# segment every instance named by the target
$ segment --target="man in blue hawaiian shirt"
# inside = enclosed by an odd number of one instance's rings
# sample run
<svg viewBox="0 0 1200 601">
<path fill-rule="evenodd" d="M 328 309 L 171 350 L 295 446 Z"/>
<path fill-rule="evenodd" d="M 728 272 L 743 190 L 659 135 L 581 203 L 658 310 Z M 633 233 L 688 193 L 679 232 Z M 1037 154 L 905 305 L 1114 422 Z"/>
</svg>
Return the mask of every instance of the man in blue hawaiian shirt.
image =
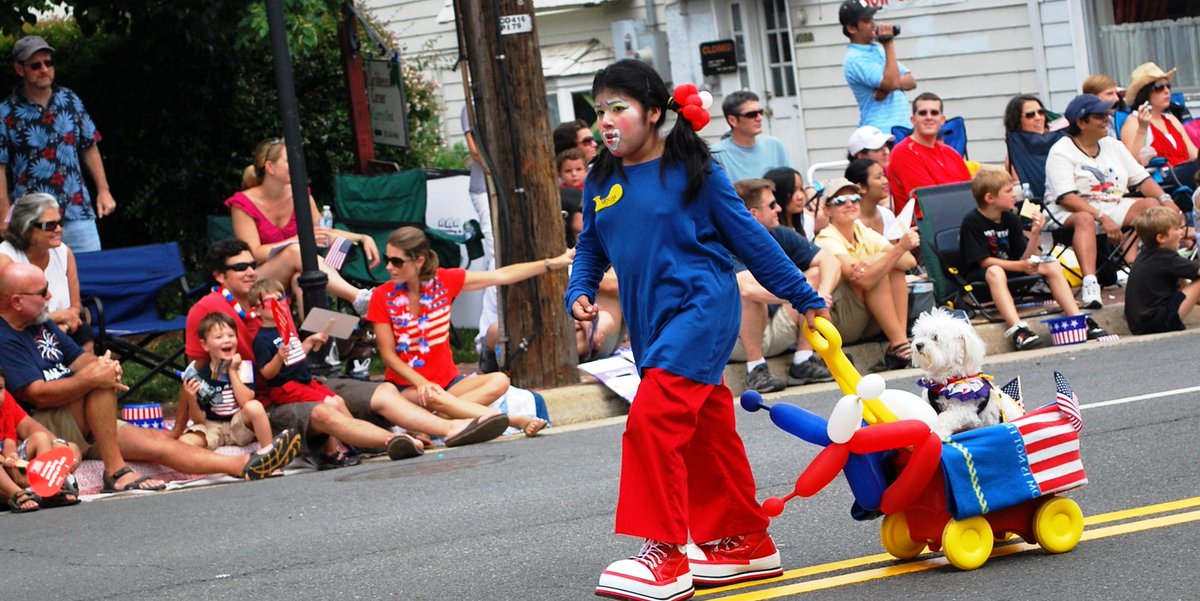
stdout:
<svg viewBox="0 0 1200 601">
<path fill-rule="evenodd" d="M 14 68 L 21 81 L 10 96 L 0 104 L 0 183 L 0 214 L 7 216 L 12 201 L 30 192 L 44 192 L 57 197 L 64 222 L 63 241 L 77 253 L 101 250 L 95 219 L 113 213 L 117 205 L 110 192 L 98 146 L 101 137 L 80 99 L 73 91 L 55 84 L 54 50 L 42 37 L 30 35 L 17 40 L 13 50 Z M 82 173 L 82 166 L 87 167 L 96 189 L 96 206 L 94 210 Z M 12 170 L 11 197 L 5 177 Z M 6 216 L 2 227 L 8 226 Z"/>
</svg>

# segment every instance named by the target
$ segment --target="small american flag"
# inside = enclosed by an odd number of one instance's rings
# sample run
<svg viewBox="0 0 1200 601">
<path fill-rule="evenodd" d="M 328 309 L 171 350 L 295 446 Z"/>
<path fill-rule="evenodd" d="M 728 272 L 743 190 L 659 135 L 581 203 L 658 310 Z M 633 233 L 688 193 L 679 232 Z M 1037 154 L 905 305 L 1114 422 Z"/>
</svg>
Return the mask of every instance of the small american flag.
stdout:
<svg viewBox="0 0 1200 601">
<path fill-rule="evenodd" d="M 328 250 L 324 258 L 325 264 L 335 270 L 340 270 L 346 259 L 352 244 L 349 240 L 344 238 L 335 236 L 329 245 Z"/>
</svg>

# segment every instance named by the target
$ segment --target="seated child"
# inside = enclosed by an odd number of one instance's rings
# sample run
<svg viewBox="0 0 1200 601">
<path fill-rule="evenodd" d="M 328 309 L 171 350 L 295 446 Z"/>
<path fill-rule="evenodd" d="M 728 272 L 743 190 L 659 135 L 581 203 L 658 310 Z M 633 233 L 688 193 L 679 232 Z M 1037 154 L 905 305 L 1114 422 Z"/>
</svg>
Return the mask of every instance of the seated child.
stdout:
<svg viewBox="0 0 1200 601">
<path fill-rule="evenodd" d="M 1185 230 L 1183 216 L 1171 207 L 1161 206 L 1148 209 L 1134 221 L 1135 230 L 1143 245 L 1132 267 L 1126 286 L 1125 316 L 1131 332 L 1136 335 L 1181 330 L 1185 328 L 1183 321 L 1195 306 L 1200 296 L 1200 271 L 1197 264 L 1182 257 L 1178 252 Z M 1181 286 L 1180 280 L 1192 280 Z"/>
<path fill-rule="evenodd" d="M 970 281 L 986 280 L 991 298 L 1008 326 L 1004 336 L 1010 337 L 1017 351 L 1032 348 L 1038 344 L 1039 337 L 1018 314 L 1009 286 L 1009 277 L 1037 274 L 1044 277 L 1054 299 L 1068 316 L 1081 313 L 1057 260 L 1042 261 L 1036 254 L 1044 218 L 1040 212 L 1034 215 L 1032 228 L 1027 241 L 1018 215 L 1014 211 L 1015 201 L 1012 179 L 1006 172 L 982 168 L 972 180 L 972 192 L 978 207 L 964 218 L 960 230 L 960 253 L 967 270 L 966 278 Z M 1089 315 L 1087 319 L 1087 336 L 1089 340 L 1108 335 Z"/>
<path fill-rule="evenodd" d="M 212 312 L 202 318 L 196 328 L 201 346 L 209 356 L 209 362 L 196 370 L 196 375 L 186 379 L 181 387 L 173 435 L 186 444 L 211 449 L 226 445 L 243 446 L 257 440 L 259 447 L 255 454 L 267 454 L 277 443 L 285 448 L 284 455 L 269 468 L 273 471 L 285 466 L 294 459 L 300 448 L 300 435 L 285 428 L 274 440 L 266 411 L 262 404 L 254 398 L 254 392 L 242 378 L 246 377 L 253 384 L 252 372 L 243 376 L 243 367 L 249 367 L 237 352 L 237 330 L 232 317 L 222 312 Z"/>
<path fill-rule="evenodd" d="M 285 311 L 290 312 L 283 285 L 278 281 L 268 278 L 258 280 L 249 291 L 249 301 L 259 314 L 262 324 L 253 342 L 255 358 L 259 373 L 264 381 L 259 388 L 268 404 L 282 404 L 308 402 L 322 402 L 330 405 L 348 417 L 352 417 L 342 398 L 313 377 L 307 361 L 307 354 L 329 340 L 326 333 L 316 333 L 299 343 L 300 349 L 296 349 L 283 338 L 270 306 L 272 302 L 279 303 Z M 324 452 L 326 459 L 337 465 L 352 465 L 358 462 L 347 453 L 346 447 L 331 435 L 326 442 Z M 295 357 L 294 361 L 288 361 L 289 356 Z M 299 332 L 292 332 L 297 338 Z"/>
<path fill-rule="evenodd" d="M 78 487 L 73 476 L 68 476 L 59 494 L 45 499 L 38 497 L 29 487 L 28 477 L 17 468 L 17 460 L 29 461 L 41 454 L 59 446 L 69 446 L 74 453 L 75 460 L 71 467 L 72 473 L 79 467 L 82 455 L 77 445 L 58 439 L 44 426 L 31 418 L 7 391 L 3 391 L 0 401 L 0 442 L 2 442 L 4 470 L 0 470 L 0 489 L 14 513 L 22 513 L 44 508 L 72 505 L 79 503 Z"/>
<path fill-rule="evenodd" d="M 582 152 L 576 148 L 570 148 L 558 154 L 556 158 L 557 169 L 561 182 L 560 186 L 564 188 L 571 188 L 582 189 L 584 179 L 587 173 L 586 160 Z"/>
</svg>

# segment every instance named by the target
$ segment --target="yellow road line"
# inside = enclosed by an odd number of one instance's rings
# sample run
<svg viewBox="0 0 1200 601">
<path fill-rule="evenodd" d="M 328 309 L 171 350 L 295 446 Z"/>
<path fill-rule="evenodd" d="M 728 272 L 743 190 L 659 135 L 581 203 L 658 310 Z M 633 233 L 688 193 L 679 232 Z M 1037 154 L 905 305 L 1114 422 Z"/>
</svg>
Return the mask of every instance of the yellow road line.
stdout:
<svg viewBox="0 0 1200 601">
<path fill-rule="evenodd" d="M 757 601 L 804 593 L 939 568 L 948 564 L 944 557 L 925 553 L 926 559 L 884 566 L 867 570 L 729 596 L 722 596 L 721 600 Z M 696 597 L 727 593 L 746 588 L 763 586 L 809 576 L 846 570 L 895 559 L 890 554 L 883 553 L 786 571 L 778 578 L 697 591 Z M 1081 542 L 1191 522 L 1200 520 L 1200 511 L 1193 511 L 1087 530 L 1082 534 Z M 1084 518 L 1085 527 L 1200 506 L 1200 496 L 1186 499 L 1107 513 Z M 1023 542 L 996 547 L 991 556 L 996 557 L 1038 549 L 1038 545 Z"/>
</svg>

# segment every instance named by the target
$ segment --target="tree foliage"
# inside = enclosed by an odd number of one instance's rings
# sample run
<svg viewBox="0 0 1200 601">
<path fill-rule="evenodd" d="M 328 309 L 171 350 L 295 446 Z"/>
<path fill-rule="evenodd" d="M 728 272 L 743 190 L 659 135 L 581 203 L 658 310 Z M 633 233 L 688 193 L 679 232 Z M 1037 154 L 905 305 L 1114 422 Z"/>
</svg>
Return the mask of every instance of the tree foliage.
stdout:
<svg viewBox="0 0 1200 601">
<path fill-rule="evenodd" d="M 260 140 L 281 135 L 273 63 L 263 2 L 181 2 L 169 0 L 74 0 L 66 3 L 71 16 L 35 22 L 35 11 L 46 11 L 52 3 L 39 0 L 10 0 L 10 5 L 0 9 L 0 53 L 9 57 L 14 39 L 29 32 L 44 36 L 56 50 L 57 82 L 79 93 L 103 136 L 100 146 L 118 211 L 99 223 L 105 246 L 116 247 L 162 240 L 178 240 L 194 264 L 207 244 L 205 222 L 209 215 L 227 215 L 223 201 L 240 187 L 241 170 L 251 161 L 253 148 Z M 284 5 L 310 185 L 319 203 L 332 201 L 332 175 L 353 169 L 352 140 L 337 34 L 340 0 L 286 0 Z M 435 141 L 392 156 L 407 167 L 432 165 L 444 146 L 438 129 Z M 434 105 L 425 112 L 410 109 L 410 127 L 416 127 L 413 117 L 438 124 L 441 110 Z M 9 68 L 0 83 L 5 94 L 18 82 Z M 418 76 L 414 89 L 428 84 Z"/>
</svg>

